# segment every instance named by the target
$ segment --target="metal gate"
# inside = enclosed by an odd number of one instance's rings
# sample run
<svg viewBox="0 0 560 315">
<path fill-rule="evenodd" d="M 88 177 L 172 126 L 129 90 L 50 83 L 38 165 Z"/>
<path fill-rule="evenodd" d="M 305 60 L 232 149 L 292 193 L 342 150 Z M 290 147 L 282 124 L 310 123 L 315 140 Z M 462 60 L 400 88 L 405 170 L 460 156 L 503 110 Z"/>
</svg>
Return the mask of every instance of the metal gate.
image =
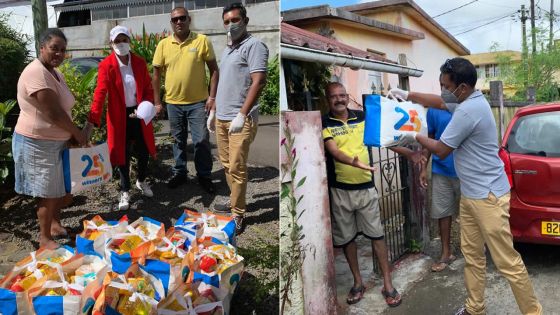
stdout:
<svg viewBox="0 0 560 315">
<path fill-rule="evenodd" d="M 411 234 L 410 221 L 412 210 L 411 196 L 409 184 L 409 164 L 406 158 L 397 154 L 390 150 L 382 148 L 371 148 L 373 160 L 371 164 L 377 168 L 374 175 L 375 184 L 379 197 L 379 203 L 381 214 L 381 221 L 384 227 L 386 244 L 388 249 L 388 260 L 393 263 L 409 251 L 411 243 Z M 374 271 L 378 272 L 378 264 L 374 262 Z"/>
</svg>

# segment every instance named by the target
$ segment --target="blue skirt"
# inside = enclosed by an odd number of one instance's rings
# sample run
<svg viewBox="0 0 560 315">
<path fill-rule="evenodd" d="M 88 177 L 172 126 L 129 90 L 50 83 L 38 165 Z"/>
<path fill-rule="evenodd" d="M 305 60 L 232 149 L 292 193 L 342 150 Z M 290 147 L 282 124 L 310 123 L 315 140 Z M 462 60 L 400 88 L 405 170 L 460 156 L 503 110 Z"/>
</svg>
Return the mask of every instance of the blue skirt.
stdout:
<svg viewBox="0 0 560 315">
<path fill-rule="evenodd" d="M 62 155 L 63 150 L 67 147 L 67 141 L 59 140 L 46 140 L 30 138 L 14 132 L 12 140 L 12 151 L 15 164 L 15 191 L 20 194 L 43 198 L 58 198 L 63 197 L 66 193 L 64 183 Z"/>
</svg>

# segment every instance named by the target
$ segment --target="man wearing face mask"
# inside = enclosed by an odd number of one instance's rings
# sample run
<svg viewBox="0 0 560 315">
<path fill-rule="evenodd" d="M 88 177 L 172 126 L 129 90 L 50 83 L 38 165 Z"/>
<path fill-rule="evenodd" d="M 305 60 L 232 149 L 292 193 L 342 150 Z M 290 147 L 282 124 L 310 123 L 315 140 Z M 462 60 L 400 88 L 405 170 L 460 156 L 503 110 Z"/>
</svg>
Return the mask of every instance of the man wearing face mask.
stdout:
<svg viewBox="0 0 560 315">
<path fill-rule="evenodd" d="M 485 244 L 488 248 L 495 266 L 508 281 L 522 314 L 542 314 L 542 307 L 535 295 L 534 290 L 521 256 L 514 248 L 509 222 L 509 212 L 510 188 L 503 164 L 498 155 L 498 142 L 495 121 L 489 105 L 482 93 L 474 88 L 477 80 L 476 68 L 465 58 L 454 58 L 446 61 L 441 67 L 440 83 L 443 88 L 451 92 L 458 99 L 458 104 L 445 103 L 439 95 L 428 94 L 392 89 L 391 94 L 398 98 L 415 102 L 430 107 L 445 109 L 452 112 L 452 118 L 439 140 L 431 139 L 418 133 L 405 136 L 410 141 L 417 141 L 425 148 L 442 159 L 454 152 L 455 168 L 460 181 L 461 191 L 460 212 L 461 250 L 465 258 L 464 278 L 468 295 L 465 304 L 456 314 L 486 314 L 484 298 L 486 267 Z"/>
<path fill-rule="evenodd" d="M 230 190 L 230 203 L 215 206 L 215 211 L 231 213 L 235 219 L 238 232 L 242 231 L 242 221 L 246 210 L 247 162 L 250 145 L 256 136 L 258 112 L 258 98 L 266 83 L 268 49 L 265 44 L 247 32 L 247 25 L 249 21 L 245 7 L 240 3 L 235 3 L 224 7 L 222 17 L 224 26 L 227 32 L 227 45 L 222 54 L 220 64 L 221 79 L 218 84 L 216 106 L 212 110 L 207 122 L 207 127 L 212 133 L 215 129 L 220 161 L 224 167 L 227 183 Z"/>
<path fill-rule="evenodd" d="M 169 119 L 170 130 L 174 139 L 173 150 L 175 165 L 173 169 L 173 175 L 167 184 L 169 188 L 175 188 L 187 181 L 186 155 L 187 133 L 190 129 L 194 150 L 194 162 L 199 184 L 207 193 L 215 193 L 215 188 L 210 176 L 212 169 L 212 158 L 208 132 L 205 125 L 206 121 L 206 114 L 214 105 L 216 90 L 219 78 L 218 69 L 212 45 L 207 36 L 193 32 L 189 27 L 191 20 L 187 10 L 183 7 L 176 7 L 171 12 L 171 25 L 174 33 L 158 43 L 153 60 L 153 86 L 156 109 L 158 113 L 163 109 L 160 96 L 160 89 L 161 75 L 165 73 L 165 98 Z M 210 87 L 206 82 L 206 67 L 208 67 L 210 76 Z"/>
<path fill-rule="evenodd" d="M 122 26 L 116 26 L 110 32 L 110 42 L 113 52 L 99 64 L 97 83 L 86 128 L 89 138 L 93 125 L 99 127 L 107 95 L 108 101 L 106 118 L 107 126 L 107 140 L 109 148 L 111 164 L 118 167 L 120 178 L 120 187 L 119 210 L 123 211 L 129 208 L 130 197 L 129 193 L 130 187 L 130 160 L 133 150 L 137 159 L 137 175 L 136 187 L 147 197 L 152 197 L 153 193 L 146 180 L 148 159 L 150 155 L 155 158 L 155 143 L 152 123 L 145 124 L 142 120 L 136 118 L 134 114 L 139 104 L 144 101 L 153 102 L 153 92 L 150 78 L 146 63 L 142 58 L 130 53 L 130 34 L 127 28 Z"/>
</svg>

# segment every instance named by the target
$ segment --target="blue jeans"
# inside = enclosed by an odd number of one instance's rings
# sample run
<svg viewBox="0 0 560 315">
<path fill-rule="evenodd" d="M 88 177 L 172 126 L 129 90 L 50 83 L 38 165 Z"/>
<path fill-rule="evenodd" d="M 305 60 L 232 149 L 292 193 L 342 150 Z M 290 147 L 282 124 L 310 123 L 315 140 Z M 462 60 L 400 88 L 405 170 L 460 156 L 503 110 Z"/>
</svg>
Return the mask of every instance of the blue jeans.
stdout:
<svg viewBox="0 0 560 315">
<path fill-rule="evenodd" d="M 173 152 L 175 163 L 173 170 L 174 175 L 186 175 L 188 172 L 186 166 L 187 159 L 186 156 L 187 134 L 190 126 L 191 139 L 194 147 L 194 160 L 197 176 L 202 177 L 209 177 L 212 170 L 212 161 L 211 150 L 208 131 L 206 127 L 206 119 L 205 102 L 200 102 L 195 104 L 183 105 L 167 104 L 167 108 L 171 134 L 174 139 L 173 148 Z"/>
</svg>

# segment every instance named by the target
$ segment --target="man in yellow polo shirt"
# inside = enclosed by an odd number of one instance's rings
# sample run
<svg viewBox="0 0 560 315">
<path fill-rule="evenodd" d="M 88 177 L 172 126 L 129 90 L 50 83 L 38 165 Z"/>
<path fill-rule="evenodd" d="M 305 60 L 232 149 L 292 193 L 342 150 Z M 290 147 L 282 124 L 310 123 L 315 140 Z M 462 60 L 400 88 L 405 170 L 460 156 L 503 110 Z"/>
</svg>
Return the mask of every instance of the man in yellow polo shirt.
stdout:
<svg viewBox="0 0 560 315">
<path fill-rule="evenodd" d="M 191 20 L 187 10 L 183 7 L 176 7 L 171 12 L 171 25 L 174 33 L 168 37 L 160 41 L 156 49 L 153 61 L 154 70 L 153 77 L 154 96 L 157 113 L 163 109 L 160 94 L 161 74 L 165 75 L 165 101 L 167 108 L 171 133 L 174 139 L 173 152 L 175 163 L 172 177 L 167 183 L 169 188 L 174 188 L 186 182 L 187 178 L 186 156 L 187 133 L 190 129 L 194 150 L 194 161 L 199 184 L 209 193 L 215 193 L 215 188 L 210 177 L 212 169 L 212 158 L 208 132 L 206 128 L 206 114 L 214 105 L 217 86 L 219 77 L 218 68 L 211 42 L 207 36 L 193 32 L 189 27 Z M 206 65 L 210 74 L 210 89 L 206 82 Z"/>
<path fill-rule="evenodd" d="M 354 279 L 354 283 L 347 296 L 347 304 L 355 304 L 363 298 L 366 289 L 363 283 L 358 262 L 357 246 L 355 240 L 360 234 L 372 241 L 372 247 L 378 260 L 383 276 L 383 283 L 382 294 L 387 304 L 392 308 L 401 304 L 401 296 L 392 283 L 386 245 L 384 239 L 384 231 L 381 221 L 378 195 L 374 184 L 372 171 L 376 170 L 368 164 L 371 158 L 371 151 L 363 144 L 365 117 L 363 112 L 347 109 L 349 98 L 343 85 L 336 82 L 330 82 L 325 89 L 326 95 L 329 106 L 329 111 L 322 119 L 323 137 L 327 162 L 327 170 L 330 198 L 333 246 L 342 248 Z"/>
</svg>

